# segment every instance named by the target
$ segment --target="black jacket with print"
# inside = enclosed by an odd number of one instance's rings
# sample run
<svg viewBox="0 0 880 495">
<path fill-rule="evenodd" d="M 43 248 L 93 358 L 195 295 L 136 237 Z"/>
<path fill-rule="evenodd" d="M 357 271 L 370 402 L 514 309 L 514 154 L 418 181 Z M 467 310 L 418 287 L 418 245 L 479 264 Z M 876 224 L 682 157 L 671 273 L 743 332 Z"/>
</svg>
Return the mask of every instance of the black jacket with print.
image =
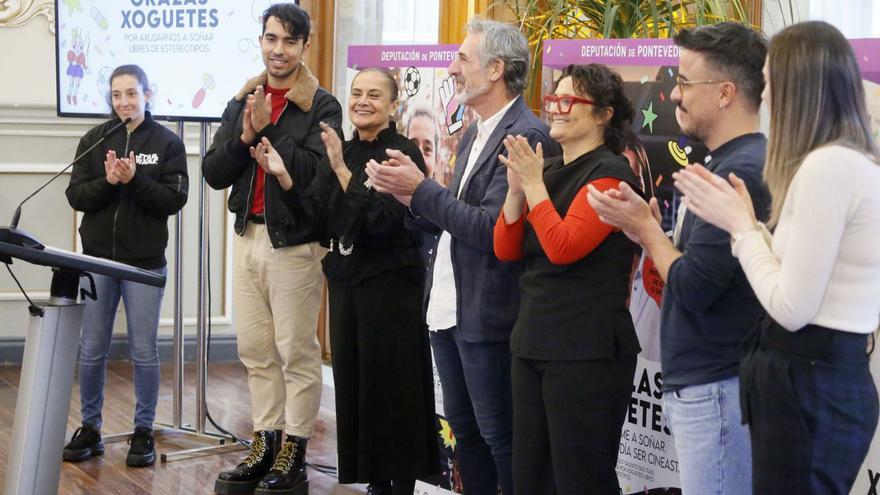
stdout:
<svg viewBox="0 0 880 495">
<path fill-rule="evenodd" d="M 80 230 L 84 254 L 115 260 L 145 269 L 159 268 L 166 265 L 165 254 L 168 237 L 168 217 L 178 212 L 187 203 L 188 179 L 185 146 L 178 136 L 152 119 L 148 111 L 144 121 L 130 134 L 123 128 L 74 164 L 66 196 L 71 207 L 84 213 Z M 111 185 L 107 180 L 104 165 L 106 154 L 113 149 L 118 158 L 128 158 L 130 151 L 135 153 L 136 173 L 128 184 Z M 121 121 L 115 117 L 109 121 L 94 127 L 80 139 L 76 154 L 80 154 Z"/>
</svg>

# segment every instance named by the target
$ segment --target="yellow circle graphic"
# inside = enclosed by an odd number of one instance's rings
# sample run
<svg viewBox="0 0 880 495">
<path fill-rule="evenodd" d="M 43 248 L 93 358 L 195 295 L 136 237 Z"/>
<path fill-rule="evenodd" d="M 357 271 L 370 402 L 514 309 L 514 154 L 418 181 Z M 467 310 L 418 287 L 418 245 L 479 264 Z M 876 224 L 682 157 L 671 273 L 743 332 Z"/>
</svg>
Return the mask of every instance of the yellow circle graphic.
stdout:
<svg viewBox="0 0 880 495">
<path fill-rule="evenodd" d="M 668 149 L 671 155 L 678 164 L 684 167 L 689 164 L 687 152 L 680 147 L 676 141 L 670 140 L 668 143 Z"/>
</svg>

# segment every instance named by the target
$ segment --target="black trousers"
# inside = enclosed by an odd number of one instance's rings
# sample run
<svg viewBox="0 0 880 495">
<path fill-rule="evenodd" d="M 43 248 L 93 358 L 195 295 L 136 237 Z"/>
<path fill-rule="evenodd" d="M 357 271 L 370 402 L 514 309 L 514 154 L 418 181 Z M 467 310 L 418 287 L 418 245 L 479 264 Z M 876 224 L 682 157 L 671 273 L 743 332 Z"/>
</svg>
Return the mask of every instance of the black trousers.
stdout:
<svg viewBox="0 0 880 495">
<path fill-rule="evenodd" d="M 365 483 L 419 478 L 439 472 L 439 464 L 430 349 L 426 327 L 421 312 L 424 270 L 418 267 L 388 271 L 353 285 L 329 282 L 330 337 L 336 401 L 338 460 L 339 483 Z"/>
<path fill-rule="evenodd" d="M 749 423 L 753 457 L 753 493 L 764 495 L 808 494 L 819 495 L 848 495 L 869 449 L 878 421 L 878 398 L 867 355 L 867 335 L 834 330 L 812 325 L 791 333 L 766 317 L 760 331 L 749 340 L 746 353 L 741 363 L 741 391 L 744 422 Z"/>
<path fill-rule="evenodd" d="M 542 361 L 514 357 L 512 361 L 512 378 L 514 413 L 513 463 L 515 493 L 532 495 L 559 494 L 583 495 L 592 494 L 608 495 L 619 493 L 616 468 L 621 430 L 630 400 L 637 356 L 627 356 L 612 360 Z"/>
</svg>

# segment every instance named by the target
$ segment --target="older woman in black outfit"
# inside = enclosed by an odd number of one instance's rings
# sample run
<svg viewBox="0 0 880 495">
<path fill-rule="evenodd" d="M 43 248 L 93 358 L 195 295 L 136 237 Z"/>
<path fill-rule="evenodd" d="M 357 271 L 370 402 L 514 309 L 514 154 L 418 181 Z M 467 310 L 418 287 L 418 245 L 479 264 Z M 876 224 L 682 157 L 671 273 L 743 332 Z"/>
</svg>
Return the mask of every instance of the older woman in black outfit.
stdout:
<svg viewBox="0 0 880 495">
<path fill-rule="evenodd" d="M 398 84 L 391 74 L 385 70 L 365 69 L 353 80 L 348 107 L 350 119 L 357 130 L 352 139 L 343 143 L 332 128 L 322 124 L 322 138 L 327 148 L 327 157 L 303 195 L 317 210 L 325 225 L 327 254 L 322 265 L 329 284 L 330 337 L 336 401 L 339 483 L 369 483 L 368 494 L 413 494 L 415 479 L 439 472 L 430 349 L 421 310 L 424 272 L 420 233 L 404 229 L 407 208 L 390 196 L 374 191 L 364 169 L 368 161 L 387 161 L 387 148 L 405 152 L 424 172 L 425 166 L 419 147 L 397 132 L 391 117 L 397 105 Z M 264 162 L 279 161 L 266 142 L 254 152 Z"/>
<path fill-rule="evenodd" d="M 526 268 L 520 280 L 521 306 L 511 337 L 514 420 L 513 466 L 515 491 L 522 494 L 615 494 L 619 489 L 615 469 L 621 428 L 628 407 L 639 346 L 627 306 L 629 275 L 636 246 L 623 234 L 602 223 L 587 201 L 587 184 L 602 190 L 617 188 L 623 180 L 636 190 L 639 184 L 624 156 L 622 134 L 635 112 L 624 94 L 621 76 L 602 65 L 572 65 L 565 69 L 554 94 L 545 96 L 545 110 L 551 117 L 550 136 L 561 144 L 563 156 L 543 160 L 540 144 L 534 152 L 523 137 L 506 137 L 507 157 L 500 157 L 508 168 L 509 190 L 495 229 L 494 250 L 501 261 L 524 259 Z"/>
</svg>

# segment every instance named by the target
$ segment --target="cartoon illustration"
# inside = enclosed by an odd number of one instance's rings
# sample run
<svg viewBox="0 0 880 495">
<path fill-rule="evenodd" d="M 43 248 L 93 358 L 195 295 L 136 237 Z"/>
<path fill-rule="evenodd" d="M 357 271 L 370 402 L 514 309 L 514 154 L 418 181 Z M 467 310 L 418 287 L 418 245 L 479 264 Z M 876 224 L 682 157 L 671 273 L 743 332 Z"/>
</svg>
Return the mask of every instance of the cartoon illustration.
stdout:
<svg viewBox="0 0 880 495">
<path fill-rule="evenodd" d="M 251 15 L 255 22 L 262 24 L 262 13 L 271 5 L 276 2 L 274 0 L 252 0 L 251 5 Z"/>
<path fill-rule="evenodd" d="M 213 90 L 216 85 L 213 75 L 208 73 L 204 73 L 202 79 L 203 85 L 196 93 L 193 98 L 192 103 L 192 108 L 195 109 L 199 108 L 202 104 L 205 98 L 207 90 Z"/>
<path fill-rule="evenodd" d="M 442 82 L 439 91 L 442 105 L 446 119 L 446 123 L 449 135 L 454 134 L 463 127 L 464 105 L 459 104 L 455 96 L 455 78 L 450 76 Z"/>
<path fill-rule="evenodd" d="M 63 3 L 68 7 L 69 11 L 69 15 L 72 16 L 75 11 L 82 12 L 83 10 L 79 0 L 63 0 Z"/>
<path fill-rule="evenodd" d="M 653 124 L 659 115 L 654 112 L 653 107 L 653 102 L 650 102 L 649 107 L 641 109 L 644 119 L 642 127 L 649 127 L 650 133 L 652 134 L 654 133 Z"/>
<path fill-rule="evenodd" d="M 102 30 L 107 30 L 109 26 L 109 23 L 105 16 L 96 7 L 92 7 L 90 11 L 91 17 Z"/>
<path fill-rule="evenodd" d="M 67 95 L 66 95 L 68 104 L 77 105 L 77 97 L 82 79 L 86 73 L 90 72 L 86 63 L 89 41 L 87 33 L 84 41 L 81 29 L 74 29 L 72 33 L 72 49 L 67 52 L 68 67 L 66 73 L 70 80 Z M 86 47 L 84 51 L 84 44 Z"/>
<path fill-rule="evenodd" d="M 685 148 L 681 148 L 677 141 L 673 140 L 668 140 L 668 149 L 671 155 L 676 162 L 683 167 L 686 167 L 689 163 L 688 159 L 688 155 L 691 150 L 691 146 L 686 146 Z"/>
<path fill-rule="evenodd" d="M 410 67 L 406 69 L 402 82 L 405 92 L 408 98 L 415 96 L 419 92 L 421 76 L 419 70 L 415 67 Z"/>
</svg>

